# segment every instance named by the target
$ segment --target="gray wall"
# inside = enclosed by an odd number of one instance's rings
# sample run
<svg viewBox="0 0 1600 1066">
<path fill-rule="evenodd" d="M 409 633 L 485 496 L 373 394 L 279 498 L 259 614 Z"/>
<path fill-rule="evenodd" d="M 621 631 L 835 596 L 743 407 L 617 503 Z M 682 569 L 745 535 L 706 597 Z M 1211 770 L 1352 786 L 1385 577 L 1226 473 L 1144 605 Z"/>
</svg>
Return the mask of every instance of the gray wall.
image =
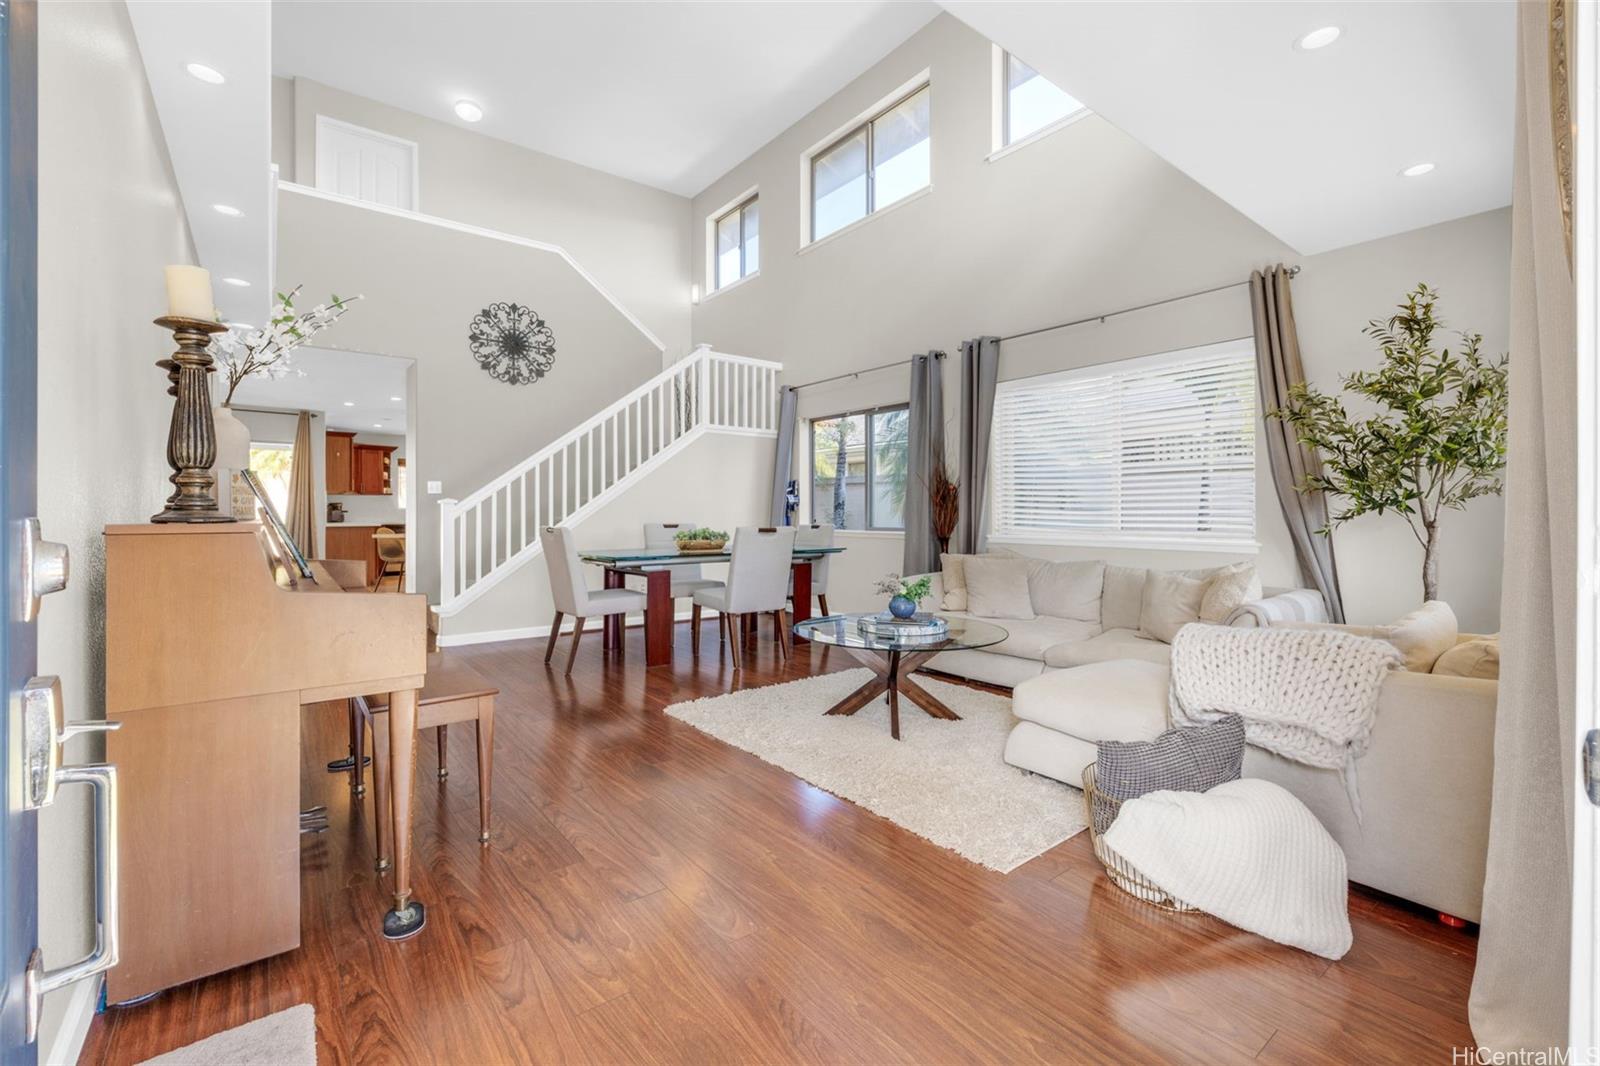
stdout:
<svg viewBox="0 0 1600 1066">
<path fill-rule="evenodd" d="M 990 43 L 946 14 L 694 199 L 693 276 L 704 279 L 705 217 L 743 191 L 759 185 L 763 226 L 760 276 L 700 302 L 693 314 L 694 340 L 722 350 L 785 362 L 785 380 L 797 383 L 880 364 L 981 334 L 1008 334 L 1244 279 L 1252 269 L 1280 261 L 1304 263 L 1294 291 L 1308 376 L 1331 389 L 1341 373 L 1375 362 L 1374 350 L 1358 330 L 1368 319 L 1386 315 L 1408 287 L 1423 279 L 1443 290 L 1446 320 L 1482 332 L 1491 351 L 1506 349 L 1509 212 L 1498 211 L 1302 260 L 1291 249 L 1108 123 L 1094 115 L 991 161 Z M 933 100 L 932 191 L 800 252 L 800 158 L 807 149 L 924 69 L 931 71 Z M 1003 346 L 1000 376 L 1012 378 L 1250 335 L 1248 292 L 1239 289 Z M 1420 551 L 1400 521 L 1374 516 L 1350 526 L 1336 537 L 1350 615 L 1365 622 L 1393 618 L 1420 601 Z M 1469 628 L 1496 628 L 1502 507 L 1497 499 L 1478 501 L 1447 520 L 1441 588 Z M 871 600 L 866 583 L 900 566 L 900 537 L 858 533 L 844 538 L 850 550 L 833 568 L 829 605 L 854 606 Z M 905 399 L 907 373 L 896 369 L 801 392 L 801 418 Z M 1293 560 L 1274 496 L 1264 479 L 1258 487 L 1258 563 L 1268 584 L 1296 583 Z M 1086 555 L 1156 566 L 1200 564 L 1212 557 L 1187 553 L 1025 546 L 1018 550 L 1055 556 Z M 958 392 L 953 358 L 947 367 L 946 393 L 951 417 Z"/>
<path fill-rule="evenodd" d="M 39 623 L 39 670 L 61 675 L 69 718 L 103 717 L 104 577 L 103 525 L 146 521 L 170 491 L 164 452 L 171 403 L 154 359 L 171 351 L 172 339 L 150 323 L 166 307 L 162 267 L 196 261 L 165 145 L 125 6 L 118 1 L 39 5 L 39 513 L 46 536 L 67 543 L 73 556 L 70 588 L 46 601 Z M 92 856 L 88 808 L 81 790 L 66 790 L 40 818 L 41 946 L 48 961 L 58 965 L 90 946 Z M 46 1001 L 40 1047 L 48 1052 L 57 1037 L 67 989 Z M 102 755 L 99 742 L 81 739 L 68 744 L 68 762 L 90 762 Z"/>
<path fill-rule="evenodd" d="M 362 293 L 365 298 L 318 340 L 318 347 L 413 358 L 416 381 L 408 411 L 416 451 L 408 467 L 418 491 L 411 541 L 417 590 L 437 596 L 439 541 L 438 499 L 424 492 L 427 480 L 442 481 L 444 496 L 462 499 L 658 371 L 660 354 L 635 327 L 557 255 L 283 191 L 279 196 L 278 284 L 305 283 L 307 293 Z M 490 302 L 514 300 L 532 305 L 550 324 L 558 347 L 554 371 L 537 383 L 517 387 L 496 381 L 478 368 L 466 345 L 471 318 Z"/>
<path fill-rule="evenodd" d="M 273 80 L 273 157 L 284 179 L 315 185 L 315 123 L 318 113 L 418 143 L 418 198 L 421 212 L 561 245 L 661 339 L 670 359 L 688 352 L 690 279 L 685 258 L 690 218 L 688 199 L 339 90 L 302 78 Z M 292 101 L 292 119 L 283 114 Z"/>
</svg>

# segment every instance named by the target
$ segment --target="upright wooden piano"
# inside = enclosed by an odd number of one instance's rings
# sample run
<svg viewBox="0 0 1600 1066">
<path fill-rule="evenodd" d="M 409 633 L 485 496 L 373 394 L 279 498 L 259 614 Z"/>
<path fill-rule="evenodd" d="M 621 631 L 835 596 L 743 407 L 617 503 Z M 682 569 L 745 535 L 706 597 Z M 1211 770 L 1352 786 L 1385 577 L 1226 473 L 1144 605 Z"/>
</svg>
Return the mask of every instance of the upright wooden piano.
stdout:
<svg viewBox="0 0 1600 1066">
<path fill-rule="evenodd" d="M 106 715 L 123 726 L 108 735 L 108 759 L 119 767 L 121 953 L 119 965 L 107 973 L 107 1001 L 121 1002 L 295 948 L 300 942 L 299 884 L 300 716 L 303 704 L 388 692 L 394 853 L 394 908 L 384 918 L 385 936 L 408 936 L 423 924 L 422 904 L 410 899 L 410 830 L 417 691 L 424 683 L 427 606 L 423 596 L 344 591 L 320 563 L 300 564 L 273 529 L 257 523 L 110 526 L 106 530 Z"/>
</svg>

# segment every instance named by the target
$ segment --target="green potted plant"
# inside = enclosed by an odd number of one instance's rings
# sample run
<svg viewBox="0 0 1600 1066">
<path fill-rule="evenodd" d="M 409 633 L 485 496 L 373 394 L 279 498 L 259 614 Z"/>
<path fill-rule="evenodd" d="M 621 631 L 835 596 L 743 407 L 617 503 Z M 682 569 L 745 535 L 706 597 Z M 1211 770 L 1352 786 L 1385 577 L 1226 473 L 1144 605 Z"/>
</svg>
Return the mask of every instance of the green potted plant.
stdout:
<svg viewBox="0 0 1600 1066">
<path fill-rule="evenodd" d="M 678 531 L 673 537 L 679 552 L 693 552 L 715 553 L 723 550 L 729 538 L 725 531 L 719 531 L 704 527 Z"/>
<path fill-rule="evenodd" d="M 911 618 L 916 612 L 920 602 L 928 597 L 931 592 L 931 578 L 925 575 L 913 581 L 903 580 L 899 574 L 893 572 L 876 583 L 875 590 L 880 593 L 891 597 L 888 606 L 889 611 L 894 617 L 902 620 Z"/>
<path fill-rule="evenodd" d="M 1344 507 L 1333 512 L 1322 534 L 1362 514 L 1396 512 L 1406 519 L 1423 551 L 1422 580 L 1425 601 L 1438 598 L 1439 522 L 1444 509 L 1462 509 L 1469 499 L 1502 493 L 1507 439 L 1507 358 L 1491 359 L 1481 354 L 1482 335 L 1461 331 L 1458 349 L 1435 348 L 1434 334 L 1443 324 L 1434 314 L 1438 292 L 1420 283 L 1386 322 L 1371 321 L 1363 332 L 1377 342 L 1384 360 L 1378 369 L 1344 376 L 1343 388 L 1364 400 L 1362 413 L 1351 416 L 1341 401 L 1305 383 L 1292 386 L 1286 407 L 1269 413 L 1293 426 L 1301 443 L 1320 452 L 1322 469 L 1309 472 L 1298 487 L 1301 492 L 1321 491 L 1342 498 Z"/>
</svg>

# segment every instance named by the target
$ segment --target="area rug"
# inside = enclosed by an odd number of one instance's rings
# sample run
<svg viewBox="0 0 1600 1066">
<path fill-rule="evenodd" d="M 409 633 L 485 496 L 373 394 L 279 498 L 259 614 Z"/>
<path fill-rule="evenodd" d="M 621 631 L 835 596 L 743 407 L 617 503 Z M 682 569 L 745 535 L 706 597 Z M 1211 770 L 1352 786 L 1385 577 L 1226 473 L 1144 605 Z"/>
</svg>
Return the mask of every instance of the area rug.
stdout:
<svg viewBox="0 0 1600 1066">
<path fill-rule="evenodd" d="M 665 713 L 855 803 L 968 860 L 1005 874 L 1085 828 L 1080 791 L 1007 765 L 1002 758 L 1006 738 L 1014 723 L 1009 698 L 920 676 L 916 680 L 963 718 L 955 722 L 933 719 L 905 699 L 901 699 L 901 741 L 890 738 L 886 697 L 851 716 L 825 716 L 825 711 L 871 678 L 869 670 L 859 669 L 671 705 Z"/>
<path fill-rule="evenodd" d="M 316 1066 L 315 1014 L 312 1005 L 302 1004 L 218 1033 L 197 1042 L 145 1061 L 141 1066 Z"/>
</svg>

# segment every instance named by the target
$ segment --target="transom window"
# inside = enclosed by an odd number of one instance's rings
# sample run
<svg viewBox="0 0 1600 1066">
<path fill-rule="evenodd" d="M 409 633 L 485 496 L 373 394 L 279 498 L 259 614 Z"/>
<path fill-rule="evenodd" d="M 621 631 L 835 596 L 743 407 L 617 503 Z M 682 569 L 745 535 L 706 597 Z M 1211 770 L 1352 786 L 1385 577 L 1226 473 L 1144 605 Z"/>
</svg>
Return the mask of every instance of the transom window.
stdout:
<svg viewBox="0 0 1600 1066">
<path fill-rule="evenodd" d="M 823 238 L 928 186 L 931 182 L 931 87 L 922 85 L 811 156 L 811 241 Z"/>
<path fill-rule="evenodd" d="M 753 195 L 714 220 L 715 260 L 713 292 L 759 271 L 759 196 Z"/>
<path fill-rule="evenodd" d="M 1082 545 L 1117 544 L 1150 547 L 1254 548 L 1256 380 L 1253 347 L 1246 339 L 1003 383 L 996 391 L 991 468 L 991 535 L 996 539 Z"/>
<path fill-rule="evenodd" d="M 1079 101 L 1056 86 L 1013 54 L 1003 51 L 1003 72 L 1001 90 L 1001 147 L 1009 146 L 1087 110 Z"/>
<path fill-rule="evenodd" d="M 811 420 L 811 515 L 813 520 L 830 522 L 838 529 L 904 529 L 903 514 L 907 485 L 909 410 L 903 405 L 830 416 Z"/>
</svg>

